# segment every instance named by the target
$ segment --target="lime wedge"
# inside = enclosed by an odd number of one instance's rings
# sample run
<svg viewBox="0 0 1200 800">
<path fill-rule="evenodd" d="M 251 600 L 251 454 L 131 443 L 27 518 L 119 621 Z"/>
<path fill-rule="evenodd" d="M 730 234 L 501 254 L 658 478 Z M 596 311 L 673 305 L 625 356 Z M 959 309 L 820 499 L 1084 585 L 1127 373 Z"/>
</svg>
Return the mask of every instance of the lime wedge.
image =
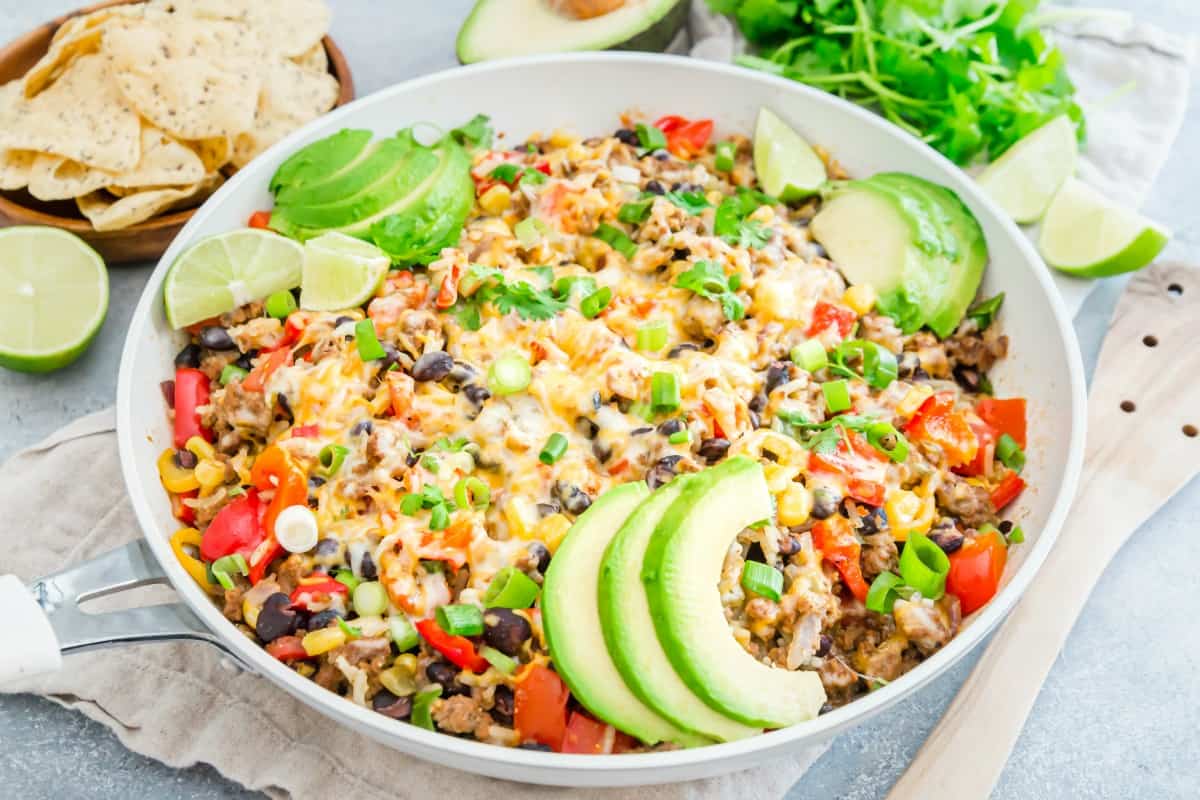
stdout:
<svg viewBox="0 0 1200 800">
<path fill-rule="evenodd" d="M 1074 174 L 1078 152 L 1075 128 L 1069 117 L 1062 115 L 1041 126 L 1021 139 L 982 172 L 977 179 L 978 183 L 993 200 L 1017 222 L 1023 224 L 1035 222 L 1042 218 L 1054 197 L 1068 177 Z"/>
<path fill-rule="evenodd" d="M 828 179 L 824 164 L 806 141 L 773 112 L 763 107 L 758 115 L 753 145 L 754 165 L 763 190 L 785 202 L 791 202 L 815 194 Z"/>
<path fill-rule="evenodd" d="M 69 232 L 47 227 L 11 227 L 0 231 L 0 366 L 25 372 L 46 372 L 63 367 L 75 360 L 86 350 L 104 322 L 108 304 L 108 275 L 102 258 L 82 240 Z"/>
<path fill-rule="evenodd" d="M 164 281 L 164 305 L 168 323 L 178 329 L 233 310 L 251 301 L 264 298 L 275 292 L 293 288 L 300 283 L 303 248 L 297 243 L 272 232 L 253 228 L 246 228 L 207 237 L 188 248 L 174 262 Z"/>
<path fill-rule="evenodd" d="M 1042 221 L 1039 248 L 1048 264 L 1064 272 L 1082 277 L 1104 277 L 1137 270 L 1151 263 L 1167 244 L 1170 234 L 1159 225 L 1135 212 L 1115 205 L 1093 188 L 1074 178 L 1069 178 L 1054 198 Z"/>
<path fill-rule="evenodd" d="M 301 308 L 317 311 L 329 311 L 353 308 L 368 301 L 378 288 L 390 265 L 390 258 L 376 246 L 341 233 L 330 232 L 310 240 L 304 244 L 303 268 L 300 303 Z"/>
</svg>

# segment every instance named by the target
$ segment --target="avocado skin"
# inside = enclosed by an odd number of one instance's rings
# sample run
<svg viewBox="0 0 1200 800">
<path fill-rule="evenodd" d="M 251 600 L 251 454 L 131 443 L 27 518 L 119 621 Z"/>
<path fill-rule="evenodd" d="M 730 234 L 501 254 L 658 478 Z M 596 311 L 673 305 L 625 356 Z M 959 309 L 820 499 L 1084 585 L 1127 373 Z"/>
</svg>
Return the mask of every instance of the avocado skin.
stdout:
<svg viewBox="0 0 1200 800">
<path fill-rule="evenodd" d="M 665 16 L 644 31 L 619 44 L 608 49 L 628 51 L 665 52 L 686 23 L 690 10 L 691 0 L 680 0 Z"/>
</svg>

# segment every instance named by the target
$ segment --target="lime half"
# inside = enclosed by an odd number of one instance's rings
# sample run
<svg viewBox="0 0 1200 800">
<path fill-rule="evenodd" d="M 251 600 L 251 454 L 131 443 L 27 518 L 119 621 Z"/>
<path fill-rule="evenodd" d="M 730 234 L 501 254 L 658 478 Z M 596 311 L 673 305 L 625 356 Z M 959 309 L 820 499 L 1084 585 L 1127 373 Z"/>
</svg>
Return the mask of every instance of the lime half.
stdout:
<svg viewBox="0 0 1200 800">
<path fill-rule="evenodd" d="M 0 231 L 0 366 L 26 372 L 47 372 L 70 364 L 86 350 L 104 322 L 108 304 L 108 275 L 102 258 L 81 239 L 65 231 L 47 227 L 11 227 Z"/>
<path fill-rule="evenodd" d="M 300 305 L 304 310 L 331 311 L 357 307 L 371 298 L 378 288 L 390 266 L 390 258 L 376 246 L 341 233 L 330 232 L 310 240 L 304 244 Z"/>
<path fill-rule="evenodd" d="M 1042 218 L 1055 195 L 1066 180 L 1074 174 L 1078 152 L 1075 128 L 1069 117 L 1062 115 L 1043 125 L 1021 139 L 980 174 L 976 180 L 987 194 L 1018 223 L 1032 223 Z"/>
<path fill-rule="evenodd" d="M 1137 213 L 1114 204 L 1094 189 L 1074 178 L 1069 178 L 1054 198 L 1042 221 L 1039 248 L 1047 263 L 1063 272 L 1082 277 L 1104 277 L 1137 270 L 1151 263 L 1168 243 L 1169 233 L 1159 225 Z"/>
<path fill-rule="evenodd" d="M 755 169 L 764 191 L 787 203 L 815 194 L 828 179 L 824 164 L 811 147 L 800 135 L 769 109 L 763 107 L 758 114 L 753 144 L 753 152 Z"/>
<path fill-rule="evenodd" d="M 233 310 L 254 300 L 264 298 L 273 293 L 296 287 L 300 282 L 303 249 L 298 243 L 274 233 L 260 229 L 245 228 L 205 238 L 185 250 L 172 265 L 164 282 L 164 305 L 168 323 L 178 329 Z"/>
</svg>

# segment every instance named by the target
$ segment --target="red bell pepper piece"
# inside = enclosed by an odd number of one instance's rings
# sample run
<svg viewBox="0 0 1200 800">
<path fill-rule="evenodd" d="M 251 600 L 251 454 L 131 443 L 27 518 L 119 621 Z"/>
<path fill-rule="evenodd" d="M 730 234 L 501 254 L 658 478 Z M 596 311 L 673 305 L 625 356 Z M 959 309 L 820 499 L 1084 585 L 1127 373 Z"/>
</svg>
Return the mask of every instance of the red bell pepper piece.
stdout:
<svg viewBox="0 0 1200 800">
<path fill-rule="evenodd" d="M 537 171 L 542 172 L 544 175 L 549 176 L 551 175 L 551 170 L 550 165 L 546 162 L 539 162 L 534 167 Z"/>
<path fill-rule="evenodd" d="M 682 158 L 688 158 L 703 151 L 712 135 L 713 123 L 712 119 L 703 119 L 692 121 L 677 115 L 668 115 L 655 120 L 654 125 L 666 135 L 668 150 Z"/>
<path fill-rule="evenodd" d="M 458 286 L 461 276 L 461 268 L 458 264 L 454 264 L 443 280 L 436 295 L 435 304 L 438 309 L 447 309 L 454 305 L 458 297 Z"/>
<path fill-rule="evenodd" d="M 271 212 L 266 210 L 260 210 L 254 212 L 250 217 L 247 224 L 251 228 L 264 229 L 268 228 L 271 215 Z"/>
<path fill-rule="evenodd" d="M 310 657 L 302 646 L 302 641 L 300 637 L 288 635 L 277 638 L 265 646 L 268 654 L 282 661 L 304 660 Z"/>
<path fill-rule="evenodd" d="M 903 430 L 910 439 L 927 441 L 937 445 L 943 452 L 950 467 L 955 467 L 970 463 L 977 457 L 979 442 L 967 419 L 966 415 L 955 409 L 955 394 L 947 391 L 935 393 L 925 400 Z"/>
<path fill-rule="evenodd" d="M 609 726 L 577 711 L 572 711 L 568 720 L 563 740 L 561 753 L 599 755 L 607 753 L 605 741 L 609 738 L 607 730 Z"/>
<path fill-rule="evenodd" d="M 1026 400 L 1022 398 L 998 399 L 985 397 L 980 399 L 976 407 L 976 412 L 980 418 L 989 424 L 1001 433 L 1009 434 L 1023 450 L 1026 446 Z"/>
<path fill-rule="evenodd" d="M 856 487 L 847 486 L 849 491 L 859 491 L 863 496 L 855 498 L 875 505 L 881 504 L 872 502 L 866 497 L 875 497 L 882 487 L 875 489 L 872 484 L 878 485 L 884 479 L 889 459 L 869 444 L 863 435 L 855 431 L 847 431 L 847 435 L 839 442 L 835 450 L 823 453 L 813 453 L 809 460 L 809 471 L 836 475 L 853 479 L 857 483 Z"/>
<path fill-rule="evenodd" d="M 318 438 L 320 434 L 320 430 L 319 425 L 312 424 L 310 425 L 296 426 L 291 429 L 290 434 L 291 438 Z"/>
<path fill-rule="evenodd" d="M 466 637 L 447 634 L 433 619 L 424 619 L 416 623 L 417 630 L 430 646 L 439 652 L 453 664 L 476 673 L 482 673 L 488 669 L 490 663 L 477 653 L 474 644 Z"/>
<path fill-rule="evenodd" d="M 968 418 L 968 424 L 977 437 L 978 446 L 975 458 L 969 464 L 954 468 L 955 473 L 967 476 L 982 476 L 990 473 L 994 457 L 995 445 L 998 435 L 996 429 L 986 422 L 978 419 Z"/>
<path fill-rule="evenodd" d="M 252 490 L 240 497 L 234 499 L 222 507 L 202 535 L 200 554 L 206 560 L 211 562 L 225 556 L 239 553 L 248 559 L 263 540 L 264 534 L 261 524 L 261 505 L 256 491 Z"/>
<path fill-rule="evenodd" d="M 195 509 L 189 505 L 182 502 L 185 499 L 190 499 L 198 497 L 198 490 L 191 490 L 184 493 L 170 495 L 173 515 L 181 522 L 189 526 L 195 519 Z"/>
<path fill-rule="evenodd" d="M 274 528 L 276 517 L 287 507 L 306 504 L 308 496 L 306 475 L 282 448 L 272 445 L 259 454 L 251 468 L 251 482 L 259 491 L 274 490 L 274 495 L 262 518 L 263 541 L 247 558 L 250 568 L 250 581 L 256 584 L 261 580 L 270 562 L 283 552 L 276 538 Z"/>
<path fill-rule="evenodd" d="M 317 575 L 300 579 L 299 583 L 289 597 L 292 606 L 307 609 L 312 600 L 323 595 L 327 597 L 334 594 L 348 595 L 349 587 L 339 581 L 325 576 Z"/>
<path fill-rule="evenodd" d="M 969 538 L 959 550 L 949 555 L 950 567 L 946 582 L 946 592 L 959 598 L 963 615 L 969 614 L 981 607 L 996 594 L 1005 567 L 1008 547 L 999 531 L 992 530 Z"/>
<path fill-rule="evenodd" d="M 858 501 L 872 506 L 880 506 L 884 504 L 886 489 L 883 484 L 871 481 L 860 480 L 852 477 L 847 482 L 847 492 L 849 496 Z"/>
<path fill-rule="evenodd" d="M 258 362 L 242 382 L 242 386 L 246 391 L 259 392 L 264 391 L 266 382 L 275 371 L 284 366 L 290 366 L 293 362 L 293 355 L 291 349 L 287 347 L 283 347 L 270 352 Z"/>
<path fill-rule="evenodd" d="M 817 522 L 812 531 L 814 547 L 822 552 L 823 558 L 831 563 L 839 572 L 850 591 L 861 601 L 865 601 L 870 587 L 863 577 L 860 558 L 861 546 L 851 528 L 849 520 L 836 515 L 828 519 Z"/>
<path fill-rule="evenodd" d="M 844 339 L 849 336 L 857 320 L 857 316 L 853 310 L 819 300 L 814 307 L 811 321 L 805 336 L 812 337 L 818 335 L 831 328 L 835 329 L 840 337 Z"/>
<path fill-rule="evenodd" d="M 665 133 L 670 133 L 680 128 L 688 123 L 687 119 L 678 115 L 665 115 L 654 122 L 653 125 Z"/>
<path fill-rule="evenodd" d="M 562 751 L 567 725 L 567 705 L 570 694 L 562 679 L 551 669 L 539 664 L 530 667 L 514 689 L 514 725 L 523 741 L 534 741 L 548 746 L 557 751 Z"/>
<path fill-rule="evenodd" d="M 991 491 L 991 500 L 994 507 L 998 512 L 1015 500 L 1025 486 L 1025 481 L 1014 471 L 1009 470 L 1004 476 L 996 487 Z"/>
<path fill-rule="evenodd" d="M 194 436 L 200 436 L 210 442 L 213 437 L 212 432 L 202 426 L 198 408 L 209 403 L 210 395 L 210 382 L 208 376 L 197 368 L 178 368 L 175 373 L 174 408 L 174 442 L 177 449 L 184 448 L 188 439 Z"/>
</svg>

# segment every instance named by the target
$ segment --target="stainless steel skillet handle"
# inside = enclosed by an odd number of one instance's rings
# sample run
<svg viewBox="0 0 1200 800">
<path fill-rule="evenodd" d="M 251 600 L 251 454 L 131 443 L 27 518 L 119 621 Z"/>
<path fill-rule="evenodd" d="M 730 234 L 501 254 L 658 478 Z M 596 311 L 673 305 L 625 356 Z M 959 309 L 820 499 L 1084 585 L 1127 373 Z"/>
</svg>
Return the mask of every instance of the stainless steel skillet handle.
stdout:
<svg viewBox="0 0 1200 800">
<path fill-rule="evenodd" d="M 63 654 L 119 645 L 180 640 L 202 640 L 233 656 L 226 646 L 184 603 L 172 603 L 100 613 L 87 613 L 79 607 L 83 602 L 141 586 L 168 583 L 168 579 L 145 543 L 140 539 L 62 571 L 36 580 L 27 587 L 14 575 L 0 575 L 0 604 L 14 633 L 0 650 L 0 683 L 59 670 Z"/>
</svg>

